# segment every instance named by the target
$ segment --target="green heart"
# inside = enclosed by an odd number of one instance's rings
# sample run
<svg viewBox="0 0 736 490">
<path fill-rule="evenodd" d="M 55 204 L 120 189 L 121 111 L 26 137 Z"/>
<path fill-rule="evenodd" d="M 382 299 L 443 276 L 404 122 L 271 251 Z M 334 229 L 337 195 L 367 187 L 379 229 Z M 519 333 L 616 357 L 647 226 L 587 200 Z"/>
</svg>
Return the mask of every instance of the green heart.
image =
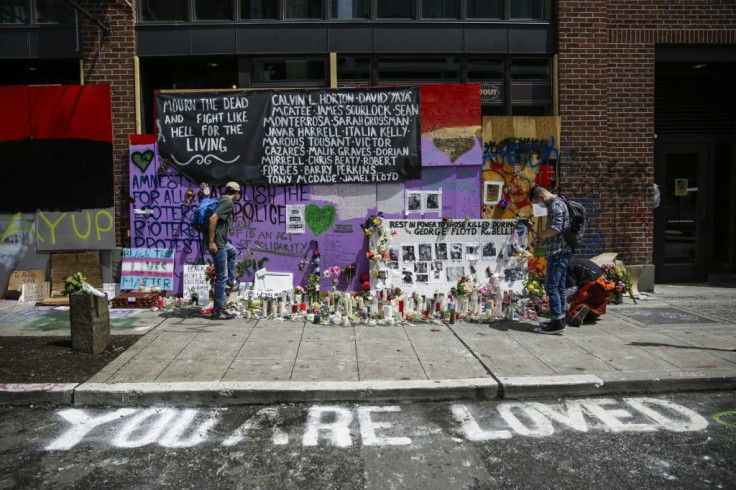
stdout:
<svg viewBox="0 0 736 490">
<path fill-rule="evenodd" d="M 306 206 L 305 211 L 305 219 L 308 226 L 314 235 L 316 237 L 330 229 L 335 220 L 336 212 L 334 205 L 326 205 L 320 208 L 319 206 L 311 204 Z"/>
<path fill-rule="evenodd" d="M 138 152 L 134 152 L 132 155 L 132 159 L 135 165 L 144 173 L 148 167 L 153 159 L 154 155 L 153 150 L 148 150 L 142 153 Z"/>
</svg>

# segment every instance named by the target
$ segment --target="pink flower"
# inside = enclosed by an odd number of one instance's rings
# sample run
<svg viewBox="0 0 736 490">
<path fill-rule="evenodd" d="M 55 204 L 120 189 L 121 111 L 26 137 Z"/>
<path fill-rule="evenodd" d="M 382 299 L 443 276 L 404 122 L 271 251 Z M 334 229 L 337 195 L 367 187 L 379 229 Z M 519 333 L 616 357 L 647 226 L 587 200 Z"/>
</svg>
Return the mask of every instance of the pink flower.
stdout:
<svg viewBox="0 0 736 490">
<path fill-rule="evenodd" d="M 332 275 L 339 275 L 341 271 L 341 268 L 338 266 L 334 266 L 329 269 Z"/>
<path fill-rule="evenodd" d="M 370 282 L 368 281 L 364 281 L 362 285 L 363 290 L 366 291 L 370 290 Z"/>
</svg>

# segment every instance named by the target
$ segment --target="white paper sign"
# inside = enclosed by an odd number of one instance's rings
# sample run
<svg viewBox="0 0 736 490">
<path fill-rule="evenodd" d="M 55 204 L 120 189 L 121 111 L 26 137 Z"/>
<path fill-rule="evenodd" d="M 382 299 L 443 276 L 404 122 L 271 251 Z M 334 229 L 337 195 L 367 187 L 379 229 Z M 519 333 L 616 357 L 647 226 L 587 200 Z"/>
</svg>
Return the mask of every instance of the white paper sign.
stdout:
<svg viewBox="0 0 736 490">
<path fill-rule="evenodd" d="M 107 294 L 108 300 L 111 300 L 119 294 L 120 294 L 120 285 L 117 283 L 103 283 L 103 292 Z"/>
<path fill-rule="evenodd" d="M 210 284 L 206 277 L 205 270 L 208 265 L 183 265 L 183 276 L 182 280 L 183 286 L 182 293 L 186 298 L 191 292 L 210 291 Z"/>
<path fill-rule="evenodd" d="M 20 297 L 18 301 L 21 302 L 35 302 L 42 301 L 50 297 L 50 282 L 44 282 L 42 283 L 23 283 Z"/>
<path fill-rule="evenodd" d="M 276 296 L 285 291 L 291 291 L 293 288 L 293 273 L 284 273 L 268 272 L 264 269 L 260 269 L 255 275 L 254 288 L 255 295 Z"/>
<path fill-rule="evenodd" d="M 305 234 L 305 205 L 286 205 L 286 232 L 293 234 Z"/>
</svg>

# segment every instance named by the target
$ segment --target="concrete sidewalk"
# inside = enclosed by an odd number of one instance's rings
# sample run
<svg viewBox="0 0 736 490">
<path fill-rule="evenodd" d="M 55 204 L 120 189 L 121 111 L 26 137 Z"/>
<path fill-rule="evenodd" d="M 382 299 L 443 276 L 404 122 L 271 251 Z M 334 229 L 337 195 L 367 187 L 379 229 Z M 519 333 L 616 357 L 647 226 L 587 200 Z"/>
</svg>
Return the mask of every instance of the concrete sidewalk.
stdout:
<svg viewBox="0 0 736 490">
<path fill-rule="evenodd" d="M 730 288 L 658 286 L 655 299 L 634 305 L 630 299 L 614 307 L 595 324 L 570 327 L 561 335 L 541 335 L 535 332 L 536 322 L 497 321 L 490 324 L 467 323 L 378 326 L 319 326 L 300 321 L 262 320 L 209 321 L 192 309 L 172 312 L 130 348 L 84 384 L 44 389 L 37 393 L 26 385 L 17 397 L 27 400 L 36 396 L 56 397 L 56 402 L 78 405 L 129 405 L 162 403 L 187 405 L 327 401 L 444 400 L 462 398 L 515 398 L 736 388 L 736 290 Z M 12 398 L 14 392 L 6 384 L 0 400 Z"/>
</svg>

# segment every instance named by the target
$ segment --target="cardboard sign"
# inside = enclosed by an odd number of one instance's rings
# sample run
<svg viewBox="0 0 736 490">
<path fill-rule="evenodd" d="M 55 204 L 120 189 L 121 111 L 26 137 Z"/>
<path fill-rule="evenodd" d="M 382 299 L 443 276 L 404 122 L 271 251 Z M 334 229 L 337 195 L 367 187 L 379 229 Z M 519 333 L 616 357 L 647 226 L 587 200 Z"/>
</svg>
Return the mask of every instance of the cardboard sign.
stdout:
<svg viewBox="0 0 736 490">
<path fill-rule="evenodd" d="M 205 272 L 207 265 L 183 265 L 183 285 L 182 294 L 186 297 L 190 296 L 192 293 L 196 293 L 200 291 L 209 291 L 211 288 L 210 284 L 206 277 Z"/>
<path fill-rule="evenodd" d="M 45 282 L 45 271 L 39 270 L 17 270 L 19 271 L 14 271 L 10 274 L 8 288 L 9 291 L 21 291 L 23 284 L 37 284 Z"/>
</svg>

